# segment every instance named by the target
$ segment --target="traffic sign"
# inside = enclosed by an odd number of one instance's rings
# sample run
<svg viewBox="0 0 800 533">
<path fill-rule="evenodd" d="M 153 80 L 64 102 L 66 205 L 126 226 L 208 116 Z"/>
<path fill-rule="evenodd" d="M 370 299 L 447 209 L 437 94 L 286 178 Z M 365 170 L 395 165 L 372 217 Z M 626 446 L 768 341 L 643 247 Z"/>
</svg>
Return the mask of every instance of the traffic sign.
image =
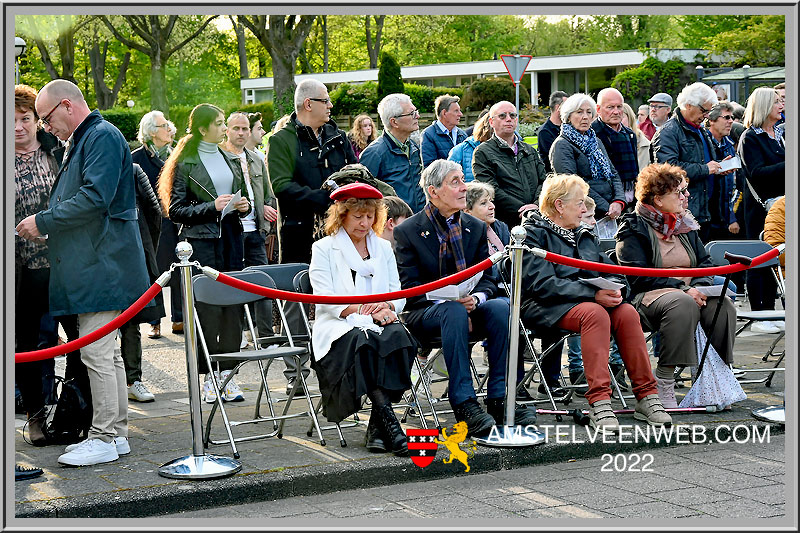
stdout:
<svg viewBox="0 0 800 533">
<path fill-rule="evenodd" d="M 511 78 L 515 85 L 520 82 L 530 61 L 531 61 L 532 57 L 531 55 L 525 55 L 515 54 L 513 55 L 505 54 L 500 56 Z"/>
</svg>

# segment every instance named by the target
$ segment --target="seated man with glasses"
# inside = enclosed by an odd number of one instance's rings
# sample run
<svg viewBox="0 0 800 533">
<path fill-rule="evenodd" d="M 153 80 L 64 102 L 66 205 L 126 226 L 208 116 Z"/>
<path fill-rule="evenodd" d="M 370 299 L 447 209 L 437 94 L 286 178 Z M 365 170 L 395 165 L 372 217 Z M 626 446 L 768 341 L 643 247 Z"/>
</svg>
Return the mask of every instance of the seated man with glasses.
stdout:
<svg viewBox="0 0 800 533">
<path fill-rule="evenodd" d="M 689 183 L 689 209 L 700 226 L 699 234 L 702 241 L 707 243 L 711 228 L 711 199 L 718 193 L 718 178 L 733 171 L 722 172 L 719 161 L 725 157 L 719 152 L 707 131 L 702 126 L 703 121 L 718 102 L 717 94 L 707 85 L 699 81 L 685 87 L 677 97 L 677 106 L 673 115 L 654 136 L 651 142 L 651 160 L 658 163 L 669 163 L 680 167 L 686 172 Z"/>
<path fill-rule="evenodd" d="M 522 216 L 526 211 L 538 208 L 537 202 L 546 174 L 544 165 L 536 149 L 520 140 L 516 133 L 518 114 L 514 105 L 506 101 L 501 101 L 492 106 L 489 113 L 491 126 L 494 132 L 491 138 L 479 145 L 475 150 L 473 158 L 473 173 L 476 180 L 491 184 L 495 190 L 496 217 L 511 228 L 521 224 Z"/>
<path fill-rule="evenodd" d="M 419 112 L 414 106 L 409 96 L 401 93 L 394 93 L 383 98 L 377 108 L 384 130 L 383 134 L 365 148 L 360 157 L 360 163 L 368 168 L 373 177 L 392 186 L 398 196 L 410 206 L 413 212 L 418 212 L 425 206 L 425 196 L 420 185 L 422 162 L 420 147 L 410 138 L 411 134 L 419 129 Z"/>
</svg>

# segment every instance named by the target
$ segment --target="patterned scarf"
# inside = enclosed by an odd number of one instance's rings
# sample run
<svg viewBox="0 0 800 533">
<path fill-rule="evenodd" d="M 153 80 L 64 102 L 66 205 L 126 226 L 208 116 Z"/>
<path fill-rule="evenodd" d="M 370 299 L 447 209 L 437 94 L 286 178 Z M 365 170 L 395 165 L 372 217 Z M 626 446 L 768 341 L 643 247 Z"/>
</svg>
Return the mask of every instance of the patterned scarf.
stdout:
<svg viewBox="0 0 800 533">
<path fill-rule="evenodd" d="M 559 235 L 566 240 L 572 245 L 575 246 L 576 243 L 575 238 L 575 230 L 567 229 L 557 224 L 550 219 L 545 214 L 540 212 L 541 217 L 549 226 L 552 229 Z"/>
<path fill-rule="evenodd" d="M 589 128 L 585 134 L 581 134 L 570 123 L 565 123 L 561 125 L 561 135 L 574 144 L 586 155 L 589 161 L 593 180 L 600 180 L 610 181 L 614 175 L 614 171 L 609 160 L 603 153 L 599 145 L 596 134 L 592 128 Z"/>
<path fill-rule="evenodd" d="M 451 258 L 455 261 L 456 272 L 466 269 L 466 262 L 463 245 L 463 238 L 460 220 L 460 211 L 456 213 L 449 219 L 442 221 L 443 218 L 438 209 L 430 203 L 427 203 L 424 209 L 426 215 L 432 223 L 436 231 L 439 244 L 439 269 L 440 275 L 444 275 L 445 271 L 444 267 Z"/>
<path fill-rule="evenodd" d="M 658 232 L 664 235 L 663 240 L 667 240 L 674 234 L 681 234 L 700 229 L 700 225 L 695 220 L 689 210 L 684 211 L 684 213 L 679 215 L 672 213 L 664 213 L 651 206 L 638 201 L 635 208 L 636 214 L 643 218 L 649 225 Z"/>
</svg>

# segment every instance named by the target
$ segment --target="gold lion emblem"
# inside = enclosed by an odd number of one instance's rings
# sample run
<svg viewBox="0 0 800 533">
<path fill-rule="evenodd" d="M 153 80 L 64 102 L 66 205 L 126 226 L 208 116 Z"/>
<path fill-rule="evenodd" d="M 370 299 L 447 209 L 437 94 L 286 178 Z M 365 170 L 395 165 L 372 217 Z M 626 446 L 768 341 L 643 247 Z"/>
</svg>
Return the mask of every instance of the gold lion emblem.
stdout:
<svg viewBox="0 0 800 533">
<path fill-rule="evenodd" d="M 443 463 L 447 464 L 452 463 L 454 459 L 459 461 L 466 467 L 465 472 L 470 472 L 470 467 L 468 463 L 468 459 L 474 457 L 477 447 L 474 440 L 467 445 L 466 451 L 462 449 L 460 445 L 464 442 L 467 436 L 468 428 L 466 422 L 460 421 L 453 425 L 454 433 L 448 435 L 446 428 L 442 428 L 441 433 L 444 440 L 436 439 L 434 442 L 445 446 L 450 454 L 448 458 L 443 459 Z"/>
</svg>

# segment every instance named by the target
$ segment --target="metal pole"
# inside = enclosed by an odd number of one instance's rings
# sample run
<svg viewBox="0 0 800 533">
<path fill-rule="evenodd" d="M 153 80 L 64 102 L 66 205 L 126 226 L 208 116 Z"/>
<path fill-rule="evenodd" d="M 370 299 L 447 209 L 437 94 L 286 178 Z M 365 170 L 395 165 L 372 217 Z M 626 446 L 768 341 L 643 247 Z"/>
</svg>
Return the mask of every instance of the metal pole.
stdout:
<svg viewBox="0 0 800 533">
<path fill-rule="evenodd" d="M 510 233 L 513 243 L 506 247 L 510 251 L 511 263 L 511 283 L 509 325 L 509 351 L 507 356 L 506 373 L 506 388 L 504 422 L 504 426 L 501 433 L 495 425 L 488 437 L 476 438 L 476 442 L 485 446 L 506 447 L 518 447 L 535 445 L 544 443 L 546 435 L 534 428 L 522 428 L 515 425 L 514 415 L 516 395 L 519 336 L 522 272 L 522 256 L 524 249 L 523 243 L 527 232 L 520 226 L 515 226 Z"/>
<path fill-rule="evenodd" d="M 188 260 L 193 252 L 191 245 L 185 241 L 180 241 L 176 247 L 176 254 L 181 262 L 177 264 L 173 264 L 173 268 L 181 268 L 181 284 L 183 299 L 183 306 L 185 345 L 192 439 L 192 454 L 171 461 L 159 467 L 159 475 L 169 478 L 184 479 L 210 479 L 228 476 L 240 471 L 242 467 L 240 462 L 228 457 L 205 454 L 202 438 L 202 423 L 201 404 L 197 358 L 197 341 L 192 284 L 192 266 L 200 266 Z"/>
</svg>

